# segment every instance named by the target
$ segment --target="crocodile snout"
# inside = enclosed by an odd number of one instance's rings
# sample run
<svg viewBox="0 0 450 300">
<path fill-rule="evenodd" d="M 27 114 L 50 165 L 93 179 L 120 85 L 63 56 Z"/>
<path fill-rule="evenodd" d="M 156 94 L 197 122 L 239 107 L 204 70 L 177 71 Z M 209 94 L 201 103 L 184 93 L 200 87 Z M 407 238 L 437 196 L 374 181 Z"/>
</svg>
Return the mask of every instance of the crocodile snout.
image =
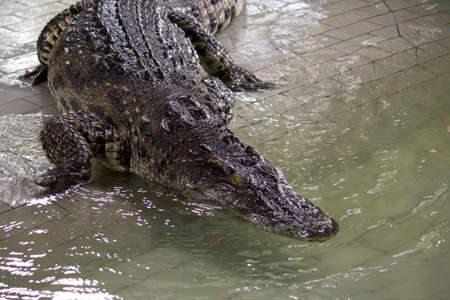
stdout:
<svg viewBox="0 0 450 300">
<path fill-rule="evenodd" d="M 263 224 L 266 229 L 270 231 L 275 231 L 279 233 L 303 239 L 316 240 L 320 240 L 334 236 L 339 230 L 339 225 L 334 219 L 328 216 L 317 207 L 316 207 L 311 203 L 307 203 L 311 206 L 314 206 L 314 213 L 310 214 L 311 210 L 307 211 L 302 211 L 296 210 L 294 213 L 286 211 L 290 207 L 282 207 L 283 211 L 272 211 L 268 212 L 268 215 L 258 214 L 251 214 L 251 220 L 255 223 Z"/>
<path fill-rule="evenodd" d="M 316 220 L 315 222 L 307 224 L 308 225 L 302 224 L 298 224 L 298 228 L 301 228 L 295 234 L 302 238 L 312 239 L 316 239 L 327 238 L 335 235 L 339 230 L 339 226 L 337 222 L 331 217 L 326 216 L 321 220 Z"/>
</svg>

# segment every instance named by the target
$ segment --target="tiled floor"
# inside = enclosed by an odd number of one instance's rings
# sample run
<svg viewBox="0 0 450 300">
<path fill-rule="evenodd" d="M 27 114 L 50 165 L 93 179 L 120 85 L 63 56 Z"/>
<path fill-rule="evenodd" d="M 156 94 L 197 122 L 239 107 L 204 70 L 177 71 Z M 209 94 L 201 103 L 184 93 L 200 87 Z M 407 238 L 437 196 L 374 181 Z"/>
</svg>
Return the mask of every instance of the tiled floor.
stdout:
<svg viewBox="0 0 450 300">
<path fill-rule="evenodd" d="M 360 85 L 375 81 L 395 83 L 390 89 L 394 91 L 420 80 L 422 76 L 432 76 L 448 73 L 450 64 L 450 3 L 445 1 L 402 0 L 327 0 L 292 1 L 248 1 L 246 15 L 239 18 L 234 26 L 219 36 L 235 59 L 247 67 L 257 71 L 262 76 L 289 83 L 288 90 L 293 87 L 292 80 L 300 80 L 299 85 L 310 84 L 327 78 L 339 81 L 345 85 L 352 84 Z M 48 114 L 58 113 L 45 86 L 30 88 L 16 77 L 38 63 L 35 55 L 35 41 L 41 29 L 52 16 L 75 1 L 70 0 L 0 1 L 0 114 L 42 112 Z M 358 78 L 357 82 L 347 82 L 350 74 Z M 284 93 L 287 89 L 279 89 L 277 93 Z"/>
</svg>

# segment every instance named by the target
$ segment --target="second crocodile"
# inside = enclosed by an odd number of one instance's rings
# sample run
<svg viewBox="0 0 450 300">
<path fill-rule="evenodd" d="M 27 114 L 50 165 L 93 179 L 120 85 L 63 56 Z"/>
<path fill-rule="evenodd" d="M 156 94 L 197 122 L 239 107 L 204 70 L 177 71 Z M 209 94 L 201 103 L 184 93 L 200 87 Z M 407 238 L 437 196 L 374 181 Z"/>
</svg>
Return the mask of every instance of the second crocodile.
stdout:
<svg viewBox="0 0 450 300">
<path fill-rule="evenodd" d="M 228 128 L 233 100 L 232 90 L 252 90 L 271 86 L 239 66 L 235 65 L 212 35 L 213 26 L 206 27 L 202 19 L 157 0 L 100 0 L 83 2 L 78 5 L 77 15 L 58 35 L 48 57 L 48 79 L 50 90 L 63 114 L 54 117 L 45 123 L 40 136 L 44 150 L 55 167 L 38 177 L 37 183 L 54 189 L 67 187 L 90 179 L 92 159 L 96 159 L 112 169 L 132 172 L 148 180 L 199 198 L 216 201 L 257 223 L 269 228 L 304 238 L 329 237 L 338 231 L 337 223 L 311 202 L 296 193 L 286 181 L 279 168 L 259 154 L 254 148 L 240 141 Z M 231 9 L 226 19 L 231 19 L 237 11 Z M 242 1 L 233 1 L 235 6 Z"/>
</svg>

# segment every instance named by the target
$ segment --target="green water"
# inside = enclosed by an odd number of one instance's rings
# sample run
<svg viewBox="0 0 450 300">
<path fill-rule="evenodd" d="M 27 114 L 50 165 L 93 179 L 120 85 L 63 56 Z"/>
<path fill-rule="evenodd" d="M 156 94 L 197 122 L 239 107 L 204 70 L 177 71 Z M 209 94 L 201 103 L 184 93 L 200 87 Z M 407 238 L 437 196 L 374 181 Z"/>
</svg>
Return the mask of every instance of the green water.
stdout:
<svg viewBox="0 0 450 300">
<path fill-rule="evenodd" d="M 32 174 L 46 168 L 47 164 L 36 139 L 42 115 L 8 116 L 0 118 L 2 133 L 2 201 L 16 208 L 1 212 L 0 239 L 0 296 L 7 299 L 34 299 L 50 297 L 61 299 L 346 299 L 444 299 L 448 293 L 450 218 L 449 190 L 450 144 L 449 122 L 445 117 L 450 115 L 450 93 L 444 89 L 424 101 L 416 87 L 383 98 L 343 105 L 344 97 L 332 96 L 319 105 L 309 102 L 289 102 L 281 95 L 265 95 L 241 96 L 237 103 L 235 120 L 232 125 L 237 134 L 281 166 L 296 190 L 307 196 L 338 220 L 341 229 L 337 236 L 323 243 L 311 243 L 270 233 L 242 220 L 216 204 L 189 202 L 168 191 L 156 188 L 134 176 L 112 173 L 98 167 L 92 183 L 60 195 L 34 196 L 38 191 L 31 183 Z"/>
</svg>

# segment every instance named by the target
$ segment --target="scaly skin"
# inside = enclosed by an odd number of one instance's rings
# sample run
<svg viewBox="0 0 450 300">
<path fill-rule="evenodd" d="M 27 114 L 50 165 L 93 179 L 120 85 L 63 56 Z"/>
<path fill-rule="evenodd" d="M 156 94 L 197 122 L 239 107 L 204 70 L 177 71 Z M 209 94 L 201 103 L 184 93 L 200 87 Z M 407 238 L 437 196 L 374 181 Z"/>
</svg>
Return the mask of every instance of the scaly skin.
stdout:
<svg viewBox="0 0 450 300">
<path fill-rule="evenodd" d="M 180 14 L 189 15 L 195 18 L 197 22 L 201 23 L 206 30 L 213 34 L 226 28 L 234 17 L 240 14 L 244 5 L 245 0 L 166 0 L 165 5 L 174 11 Z M 33 77 L 32 85 L 37 85 L 47 80 L 47 65 L 52 54 L 52 50 L 61 35 L 69 25 L 73 23 L 81 11 L 83 11 L 89 1 L 87 0 L 82 0 L 59 13 L 48 22 L 41 32 L 36 45 L 38 57 L 41 64 L 34 70 L 23 75 L 24 78 Z"/>
<path fill-rule="evenodd" d="M 63 114 L 47 121 L 41 133 L 41 141 L 49 159 L 56 167 L 37 178 L 37 183 L 53 189 L 60 189 L 90 179 L 92 159 L 97 159 L 112 169 L 132 172 L 148 180 L 203 199 L 214 200 L 268 228 L 310 239 L 331 236 L 338 231 L 338 224 L 319 208 L 295 192 L 284 178 L 280 170 L 251 147 L 242 142 L 227 128 L 233 101 L 232 90 L 253 90 L 272 86 L 232 62 L 220 45 L 196 17 L 167 6 L 162 1 L 136 0 L 101 0 L 88 2 L 73 23 L 62 32 L 51 53 L 48 65 L 48 79 L 50 90 Z"/>
</svg>

